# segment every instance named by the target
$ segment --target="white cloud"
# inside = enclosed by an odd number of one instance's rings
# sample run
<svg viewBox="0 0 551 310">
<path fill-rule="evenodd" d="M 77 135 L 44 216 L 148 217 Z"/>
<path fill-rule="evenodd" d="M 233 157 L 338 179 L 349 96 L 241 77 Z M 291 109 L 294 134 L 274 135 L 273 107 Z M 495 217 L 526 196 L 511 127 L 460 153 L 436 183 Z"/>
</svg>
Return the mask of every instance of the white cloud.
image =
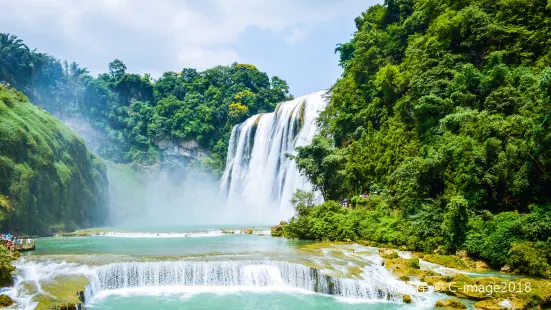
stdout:
<svg viewBox="0 0 551 310">
<path fill-rule="evenodd" d="M 229 49 L 224 49 L 220 48 L 214 49 L 207 49 L 199 47 L 194 47 L 192 48 L 183 48 L 178 54 L 178 61 L 181 67 L 191 67 L 203 70 L 218 65 L 228 65 L 234 62 L 242 62 L 241 58 L 236 51 Z"/>
<path fill-rule="evenodd" d="M 176 0 L 161 0 L 155 1 L 131 0 L 74 1 L 70 0 L 20 0 L 16 1 L 3 1 L 0 13 L 0 29 L 6 29 L 10 25 L 17 24 L 18 29 L 25 29 L 38 35 L 47 35 L 70 41 L 87 49 L 93 49 L 99 58 L 104 59 L 118 57 L 124 60 L 124 56 L 132 51 L 151 57 L 164 57 L 174 65 L 203 68 L 217 64 L 247 60 L 238 54 L 232 45 L 247 29 L 254 28 L 269 31 L 289 44 L 293 44 L 307 38 L 310 30 L 323 23 L 330 23 L 344 14 L 359 14 L 358 6 L 368 6 L 361 0 L 328 1 L 318 0 L 231 0 L 182 1 Z M 24 39 L 24 34 L 16 33 Z"/>
<path fill-rule="evenodd" d="M 304 39 L 308 36 L 308 32 L 303 29 L 299 28 L 294 28 L 291 34 L 287 37 L 285 39 L 287 43 L 292 44 L 296 43 Z"/>
</svg>

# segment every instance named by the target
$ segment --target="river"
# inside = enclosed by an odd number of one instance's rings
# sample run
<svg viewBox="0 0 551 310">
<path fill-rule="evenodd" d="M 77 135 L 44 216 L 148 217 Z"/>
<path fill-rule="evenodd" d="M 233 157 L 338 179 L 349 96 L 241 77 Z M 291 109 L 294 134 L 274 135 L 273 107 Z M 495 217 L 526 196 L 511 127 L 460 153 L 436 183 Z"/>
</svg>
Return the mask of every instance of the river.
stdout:
<svg viewBox="0 0 551 310">
<path fill-rule="evenodd" d="M 9 292 L 23 308 L 32 309 L 39 296 L 55 295 L 60 288 L 59 283 L 77 286 L 69 289 L 76 293 L 79 285 L 85 288 L 85 308 L 90 309 L 325 309 L 431 309 L 435 301 L 444 296 L 432 292 L 418 293 L 391 275 L 381 264 L 382 260 L 376 248 L 344 243 L 316 243 L 271 237 L 265 227 L 250 230 L 237 227 L 213 228 L 153 228 L 146 229 L 126 228 L 98 229 L 91 236 L 37 238 L 37 251 L 24 253 L 17 263 L 16 287 Z M 410 294 L 415 302 L 409 305 L 402 303 L 402 294 Z"/>
</svg>

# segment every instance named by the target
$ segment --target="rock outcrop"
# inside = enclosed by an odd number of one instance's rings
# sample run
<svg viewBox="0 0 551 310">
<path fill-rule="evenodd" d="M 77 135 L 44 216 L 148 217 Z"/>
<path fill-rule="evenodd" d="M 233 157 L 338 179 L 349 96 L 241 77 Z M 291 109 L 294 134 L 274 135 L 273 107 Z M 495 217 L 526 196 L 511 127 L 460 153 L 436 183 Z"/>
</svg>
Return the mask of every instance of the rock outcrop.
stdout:
<svg viewBox="0 0 551 310">
<path fill-rule="evenodd" d="M 159 148 L 163 153 L 164 157 L 183 157 L 185 160 L 190 161 L 201 160 L 209 156 L 209 152 L 205 149 L 200 146 L 197 141 L 193 140 L 184 141 L 176 142 L 170 140 L 162 139 L 164 140 L 154 141 L 154 142 Z"/>
</svg>

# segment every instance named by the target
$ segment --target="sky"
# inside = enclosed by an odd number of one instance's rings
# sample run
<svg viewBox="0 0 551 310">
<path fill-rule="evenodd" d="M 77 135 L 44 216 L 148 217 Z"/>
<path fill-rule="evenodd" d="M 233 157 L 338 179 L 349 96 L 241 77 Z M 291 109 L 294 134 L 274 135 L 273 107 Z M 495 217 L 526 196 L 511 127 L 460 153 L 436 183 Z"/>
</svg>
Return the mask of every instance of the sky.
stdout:
<svg viewBox="0 0 551 310">
<path fill-rule="evenodd" d="M 355 30 L 354 19 L 370 6 L 383 1 L 371 0 L 160 0 L 153 1 L 139 0 L 0 0 L 0 31 L 17 35 L 32 49 L 50 54 L 62 60 L 74 61 L 90 70 L 93 75 L 106 72 L 108 63 L 115 59 L 120 59 L 126 64 L 128 73 L 150 73 L 155 79 L 167 71 L 180 71 L 184 68 L 194 68 L 202 70 L 218 65 L 228 65 L 234 62 L 253 64 L 270 76 L 276 75 L 288 82 L 292 95 L 299 96 L 329 88 L 342 73 L 335 50 L 337 44 L 349 41 Z"/>
</svg>

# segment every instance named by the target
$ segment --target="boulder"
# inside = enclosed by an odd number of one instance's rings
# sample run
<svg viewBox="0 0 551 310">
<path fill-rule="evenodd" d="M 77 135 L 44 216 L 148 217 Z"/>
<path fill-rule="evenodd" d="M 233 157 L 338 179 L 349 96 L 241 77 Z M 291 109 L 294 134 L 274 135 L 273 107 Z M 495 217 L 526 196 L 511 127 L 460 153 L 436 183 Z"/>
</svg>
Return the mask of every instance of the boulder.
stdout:
<svg viewBox="0 0 551 310">
<path fill-rule="evenodd" d="M 404 294 L 402 296 L 402 301 L 407 304 L 412 303 L 412 299 L 410 295 Z"/>
<path fill-rule="evenodd" d="M 0 297 L 0 307 L 4 308 L 7 307 L 8 307 L 15 303 L 14 302 L 10 297 L 4 294 L 1 294 Z"/>
<path fill-rule="evenodd" d="M 527 302 L 523 300 L 519 299 L 515 297 L 510 298 L 512 299 L 508 299 L 500 298 L 501 299 L 494 298 L 481 301 L 478 302 L 474 305 L 475 309 L 484 310 L 520 310 L 529 308 Z"/>
<path fill-rule="evenodd" d="M 464 309 L 468 308 L 460 301 L 455 299 L 441 299 L 436 302 L 435 307 L 440 308 L 459 309 Z"/>
</svg>

